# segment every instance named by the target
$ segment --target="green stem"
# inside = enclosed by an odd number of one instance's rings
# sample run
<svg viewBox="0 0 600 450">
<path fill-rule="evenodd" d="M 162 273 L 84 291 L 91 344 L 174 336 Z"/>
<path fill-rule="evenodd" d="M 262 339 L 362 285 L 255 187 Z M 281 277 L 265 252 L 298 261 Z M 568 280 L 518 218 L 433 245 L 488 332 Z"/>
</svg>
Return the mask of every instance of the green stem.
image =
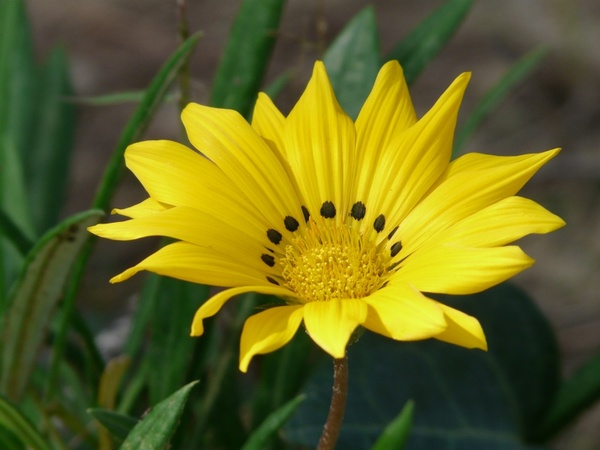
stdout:
<svg viewBox="0 0 600 450">
<path fill-rule="evenodd" d="M 323 431 L 316 450 L 333 450 L 337 442 L 340 433 L 345 411 L 348 387 L 348 370 L 347 355 L 340 359 L 334 359 L 334 376 L 331 402 L 328 417 L 323 429 Z"/>
</svg>

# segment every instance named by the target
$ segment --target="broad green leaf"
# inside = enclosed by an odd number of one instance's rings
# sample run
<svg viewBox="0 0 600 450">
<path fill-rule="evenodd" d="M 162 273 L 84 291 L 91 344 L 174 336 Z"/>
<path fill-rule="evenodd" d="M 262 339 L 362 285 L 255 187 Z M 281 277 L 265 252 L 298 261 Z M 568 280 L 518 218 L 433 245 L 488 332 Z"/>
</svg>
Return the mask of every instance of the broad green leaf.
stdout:
<svg viewBox="0 0 600 450">
<path fill-rule="evenodd" d="M 351 20 L 331 44 L 323 58 L 331 82 L 339 102 L 346 113 L 352 118 L 356 118 L 374 83 L 381 64 L 380 45 L 375 14 L 373 7 L 366 7 Z"/>
<path fill-rule="evenodd" d="M 138 422 L 138 420 L 130 416 L 101 408 L 88 408 L 88 413 L 94 417 L 100 424 L 106 428 L 113 438 L 119 442 L 124 441 L 128 435 Z"/>
<path fill-rule="evenodd" d="M 267 417 L 263 422 L 250 436 L 244 445 L 241 450 L 264 450 L 270 441 L 290 417 L 296 409 L 305 398 L 303 395 L 299 395 L 282 406 Z"/>
<path fill-rule="evenodd" d="M 39 432 L 35 426 L 25 417 L 21 413 L 17 408 L 4 397 L 0 395 L 0 423 L 7 429 L 13 432 L 29 449 L 36 450 L 53 450 L 44 437 Z"/>
<path fill-rule="evenodd" d="M 415 403 L 414 423 L 405 449 L 466 449 L 522 450 L 533 448 L 525 444 L 523 433 L 539 421 L 554 394 L 559 370 L 556 343 L 549 325 L 530 299 L 519 290 L 506 283 L 480 294 L 468 296 L 443 297 L 444 302 L 479 319 L 488 339 L 489 351 L 469 350 L 433 340 L 411 343 L 396 342 L 368 332 L 348 349 L 349 371 L 349 389 L 347 409 L 338 447 L 348 450 L 369 448 L 402 406 L 411 398 Z M 332 380 L 330 365 L 324 365 L 304 388 L 307 398 L 285 428 L 285 434 L 289 441 L 312 447 L 318 439 L 327 413 Z"/>
<path fill-rule="evenodd" d="M 464 19 L 474 0 L 446 0 L 445 3 L 424 20 L 394 47 L 390 53 L 386 56 L 386 60 L 397 59 L 403 67 L 405 79 L 409 85 L 414 81 L 427 65 L 451 38 Z"/>
<path fill-rule="evenodd" d="M 191 390 L 198 382 L 194 381 L 181 388 L 173 394 L 150 409 L 143 419 L 132 429 L 120 448 L 122 450 L 148 450 L 167 449 L 169 441 L 175 430 L 184 407 Z"/>
<path fill-rule="evenodd" d="M 74 138 L 75 124 L 75 107 L 65 100 L 72 92 L 66 56 L 63 51 L 55 50 L 40 73 L 40 86 L 39 93 L 36 97 L 36 116 L 35 127 L 28 132 L 35 137 L 29 148 L 21 148 L 20 151 L 25 153 L 25 172 L 27 183 L 29 205 L 36 205 L 31 211 L 38 235 L 40 235 L 58 222 L 59 215 L 63 208 Z"/>
<path fill-rule="evenodd" d="M 3 319 L 2 368 L 0 382 L 1 391 L 13 399 L 19 399 L 27 385 L 36 356 L 51 318 L 51 314 L 62 295 L 65 284 L 73 263 L 88 237 L 87 227 L 97 223 L 103 215 L 102 211 L 92 210 L 72 216 L 44 235 L 28 255 L 20 276 L 10 293 L 8 307 Z"/>
<path fill-rule="evenodd" d="M 520 82 L 535 69 L 547 53 L 546 49 L 539 49 L 530 53 L 515 63 L 505 75 L 501 78 L 499 82 L 486 93 L 471 113 L 456 137 L 452 157 L 455 158 L 460 154 L 467 140 L 479 126 L 484 119 L 488 116 L 509 93 Z"/>
<path fill-rule="evenodd" d="M 117 146 L 105 171 L 93 203 L 94 207 L 104 210 L 109 209 L 112 197 L 117 187 L 120 175 L 124 166 L 124 154 L 126 147 L 140 138 L 176 77 L 179 71 L 191 54 L 201 35 L 196 34 L 183 43 L 179 48 L 166 62 L 152 81 L 142 101 L 129 121 L 119 140 Z M 65 294 L 60 322 L 54 342 L 50 374 L 48 378 L 47 391 L 47 396 L 52 397 L 56 390 L 56 384 L 58 369 L 65 347 L 67 334 L 71 321 L 74 309 L 75 300 L 80 282 L 83 276 L 87 261 L 91 253 L 93 240 L 90 234 L 86 245 L 74 266 L 73 272 Z"/>
<path fill-rule="evenodd" d="M 213 83 L 210 102 L 212 106 L 234 109 L 244 116 L 248 116 L 254 103 L 268 65 L 275 42 L 284 3 L 284 0 L 243 0 L 233 25 Z"/>
<path fill-rule="evenodd" d="M 404 449 L 412 426 L 414 410 L 414 402 L 408 401 L 398 415 L 384 430 L 375 443 L 371 450 L 389 450 L 391 449 L 400 450 Z"/>
<path fill-rule="evenodd" d="M 526 431 L 529 439 L 535 442 L 543 442 L 554 436 L 575 419 L 585 410 L 600 399 L 600 353 L 584 363 L 570 378 L 562 383 L 549 409 L 536 426 Z"/>
</svg>

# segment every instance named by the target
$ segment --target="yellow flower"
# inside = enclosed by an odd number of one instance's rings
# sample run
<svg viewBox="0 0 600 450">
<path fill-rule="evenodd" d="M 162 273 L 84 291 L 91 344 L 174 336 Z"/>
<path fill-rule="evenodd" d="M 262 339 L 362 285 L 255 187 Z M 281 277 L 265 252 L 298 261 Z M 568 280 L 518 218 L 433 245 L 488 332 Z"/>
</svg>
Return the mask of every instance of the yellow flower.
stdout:
<svg viewBox="0 0 600 450">
<path fill-rule="evenodd" d="M 229 298 L 250 291 L 278 296 L 286 304 L 261 311 L 246 320 L 241 336 L 240 369 L 245 372 L 253 356 L 276 350 L 290 341 L 302 322 L 313 341 L 334 358 L 343 358 L 350 336 L 359 326 L 401 342 L 433 338 L 468 348 L 487 349 L 484 333 L 476 319 L 427 297 L 423 293 L 467 294 L 482 291 L 515 275 L 534 262 L 519 247 L 506 245 L 530 233 L 547 233 L 563 226 L 563 221 L 534 202 L 515 195 L 540 167 L 556 155 L 558 150 L 512 157 L 469 154 L 449 162 L 458 109 L 470 75 L 461 74 L 422 119 L 417 119 L 400 66 L 395 61 L 384 65 L 355 123 L 338 105 L 322 62 L 317 62 L 305 92 L 286 118 L 265 94 L 259 94 L 251 126 L 236 112 L 190 103 L 181 117 L 194 150 L 172 141 L 145 141 L 128 147 L 125 160 L 150 196 L 135 206 L 114 211 L 131 220 L 94 226 L 89 230 L 108 239 L 129 240 L 153 235 L 177 239 L 110 281 L 123 281 L 142 269 L 193 282 L 232 288 L 214 295 L 197 310 L 192 325 L 192 336 L 203 334 L 203 320 L 217 313 Z"/>
</svg>

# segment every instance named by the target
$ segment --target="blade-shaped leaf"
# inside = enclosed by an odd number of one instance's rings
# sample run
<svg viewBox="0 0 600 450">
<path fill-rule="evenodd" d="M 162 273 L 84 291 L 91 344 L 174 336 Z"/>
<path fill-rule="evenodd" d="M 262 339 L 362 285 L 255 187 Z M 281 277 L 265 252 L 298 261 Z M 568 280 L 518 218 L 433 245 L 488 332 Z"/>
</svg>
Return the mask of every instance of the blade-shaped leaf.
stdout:
<svg viewBox="0 0 600 450">
<path fill-rule="evenodd" d="M 557 347 L 550 326 L 527 296 L 512 286 L 504 284 L 480 294 L 468 296 L 443 297 L 444 302 L 479 319 L 488 338 L 489 351 L 468 350 L 433 340 L 412 343 L 396 342 L 372 333 L 366 333 L 348 349 L 349 371 L 349 391 L 346 415 L 338 447 L 348 450 L 369 448 L 409 398 L 415 401 L 414 421 L 406 449 L 474 449 L 517 450 L 532 449 L 525 442 L 523 432 L 538 423 L 556 390 L 558 373 Z M 327 413 L 332 377 L 330 365 L 324 365 L 304 388 L 307 398 L 285 428 L 285 434 L 290 441 L 310 446 L 317 442 Z"/>
<path fill-rule="evenodd" d="M 287 421 L 296 409 L 304 399 L 305 395 L 299 395 L 282 406 L 267 417 L 263 422 L 250 436 L 244 445 L 241 450 L 263 450 L 278 431 Z"/>
<path fill-rule="evenodd" d="M 396 59 L 402 64 L 407 84 L 411 84 L 433 58 L 451 38 L 464 19 L 474 0 L 447 0 L 445 3 L 424 20 L 393 48 L 386 58 L 387 60 Z"/>
<path fill-rule="evenodd" d="M 211 106 L 234 109 L 244 116 L 248 115 L 255 100 L 266 70 L 274 45 L 283 7 L 285 0 L 243 0 L 231 30 L 227 44 L 217 71 L 211 94 Z"/>
<path fill-rule="evenodd" d="M 39 432 L 35 426 L 25 417 L 21 413 L 17 408 L 6 399 L 0 395 L 0 423 L 6 428 L 11 431 L 29 448 L 33 450 L 53 450 L 44 437 Z"/>
<path fill-rule="evenodd" d="M 373 85 L 381 64 L 380 45 L 374 9 L 367 6 L 350 21 L 332 43 L 325 54 L 324 61 L 337 98 L 344 111 L 352 118 L 356 118 Z"/>
<path fill-rule="evenodd" d="M 101 424 L 105 427 L 113 438 L 120 442 L 124 441 L 128 435 L 138 422 L 138 420 L 130 416 L 101 408 L 90 408 L 87 412 L 91 415 Z"/>
<path fill-rule="evenodd" d="M 374 445 L 370 450 L 387 450 L 391 449 L 400 450 L 404 449 L 412 426 L 414 407 L 414 402 L 408 401 L 399 414 L 384 430 Z"/>
<path fill-rule="evenodd" d="M 170 438 L 175 430 L 184 407 L 191 390 L 198 382 L 194 381 L 181 388 L 176 392 L 152 408 L 144 418 L 134 427 L 125 440 L 120 448 L 122 450 L 149 450 L 166 449 Z"/>
<path fill-rule="evenodd" d="M 535 69 L 547 53 L 546 49 L 539 49 L 530 53 L 515 63 L 496 85 L 491 88 L 483 97 L 469 116 L 466 122 L 457 135 L 454 146 L 452 157 L 454 158 L 460 154 L 467 140 L 483 121 L 498 105 L 510 92 L 513 88 Z"/>
<path fill-rule="evenodd" d="M 4 339 L 2 349 L 2 368 L 0 382 L 0 387 L 3 393 L 13 399 L 20 398 L 28 382 L 36 355 L 42 342 L 54 308 L 61 297 L 66 281 L 74 261 L 88 237 L 87 227 L 97 223 L 103 215 L 103 211 L 91 210 L 68 218 L 44 236 L 28 255 L 21 274 L 9 296 L 8 308 L 3 319 Z"/>
</svg>

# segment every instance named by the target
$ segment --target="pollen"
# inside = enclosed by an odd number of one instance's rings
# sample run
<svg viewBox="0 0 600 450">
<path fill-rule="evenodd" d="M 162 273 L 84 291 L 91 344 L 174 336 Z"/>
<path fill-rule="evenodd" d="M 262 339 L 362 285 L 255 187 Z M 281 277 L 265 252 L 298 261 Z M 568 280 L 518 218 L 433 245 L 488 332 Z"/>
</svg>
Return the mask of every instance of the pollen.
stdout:
<svg viewBox="0 0 600 450">
<path fill-rule="evenodd" d="M 303 234 L 294 238 L 285 248 L 285 256 L 278 261 L 282 266 L 282 275 L 288 288 L 307 301 L 325 301 L 337 299 L 364 298 L 377 290 L 386 282 L 390 257 L 377 246 L 373 240 L 368 240 L 355 229 L 346 225 L 324 221 L 318 224 L 311 219 Z"/>
</svg>

